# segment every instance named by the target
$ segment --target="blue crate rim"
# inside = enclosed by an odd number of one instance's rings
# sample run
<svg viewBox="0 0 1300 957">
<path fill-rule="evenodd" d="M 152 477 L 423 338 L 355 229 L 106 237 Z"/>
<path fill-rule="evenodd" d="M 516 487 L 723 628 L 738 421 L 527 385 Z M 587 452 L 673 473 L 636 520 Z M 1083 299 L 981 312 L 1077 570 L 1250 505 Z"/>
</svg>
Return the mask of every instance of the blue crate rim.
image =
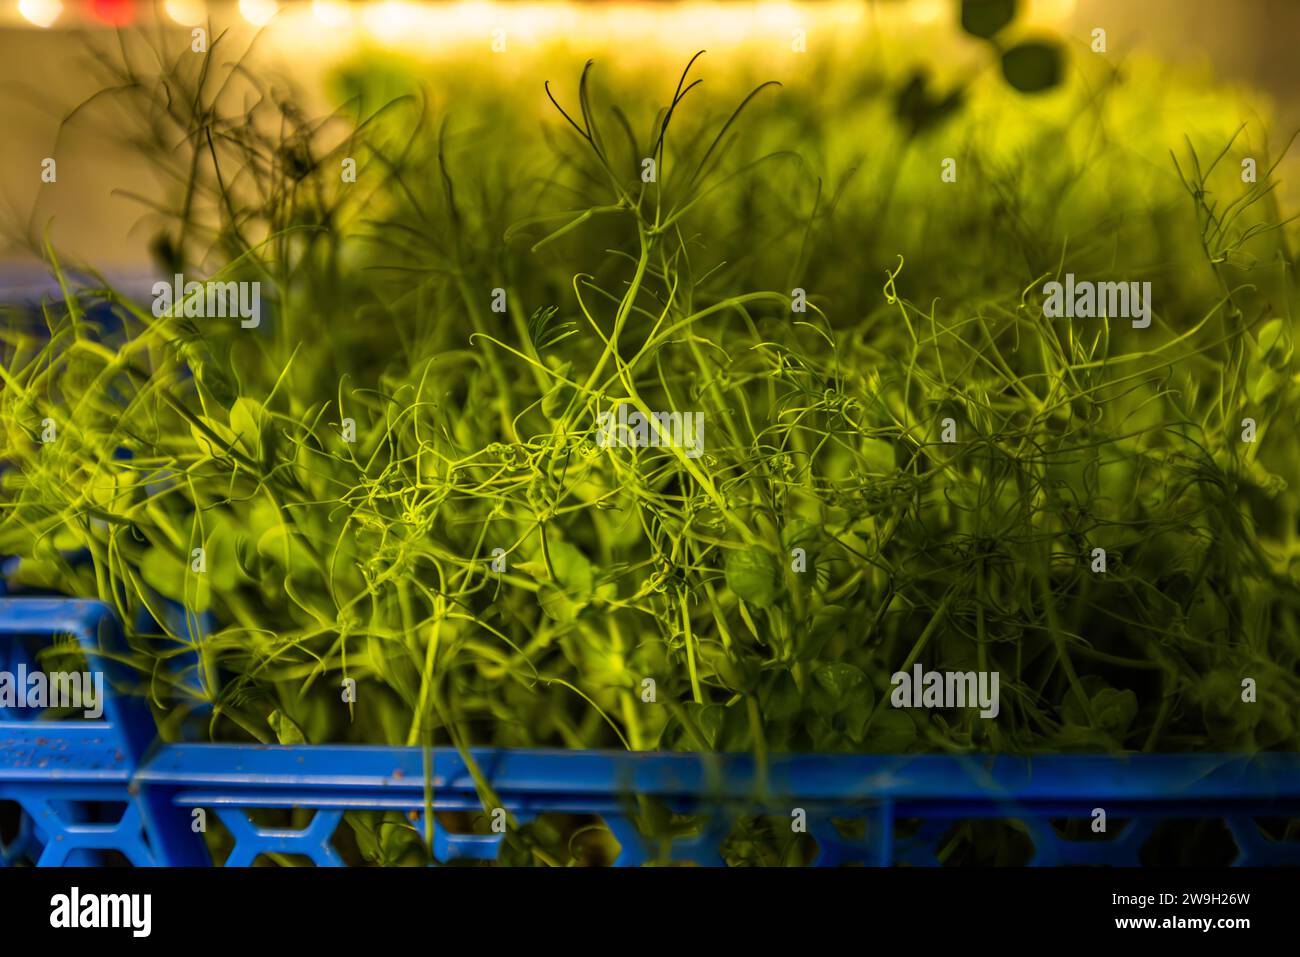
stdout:
<svg viewBox="0 0 1300 957">
<path fill-rule="evenodd" d="M 773 754 L 474 748 L 468 752 L 502 806 L 522 824 L 548 812 L 600 814 L 622 848 L 618 864 L 644 864 L 658 853 L 633 822 L 636 796 L 656 797 L 676 812 L 702 815 L 701 833 L 670 848 L 670 859 L 720 865 L 719 844 L 739 814 L 805 814 L 820 848 L 817 863 L 934 863 L 931 847 L 909 848 L 892 836 L 895 819 L 920 817 L 924 840 L 937 840 L 942 825 L 967 818 L 1020 817 L 1033 837 L 1037 863 L 1137 863 L 1138 849 L 1159 816 L 1211 816 L 1223 818 L 1245 863 L 1300 863 L 1300 842 L 1270 841 L 1253 822 L 1256 816 L 1300 817 L 1300 755 L 1292 753 L 1194 754 Z M 189 827 L 195 808 L 211 808 L 237 840 L 227 864 L 251 864 L 260 853 L 302 854 L 319 864 L 341 864 L 330 838 L 348 809 L 399 810 L 421 822 L 428 803 L 426 772 L 437 810 L 485 811 L 465 756 L 455 749 L 361 745 L 280 745 L 159 742 L 146 704 L 137 698 L 110 696 L 101 721 L 0 722 L 0 799 L 17 800 L 31 820 L 25 839 L 45 838 L 37 863 L 61 865 L 91 851 L 117 850 L 135 864 L 204 864 L 207 850 Z M 86 650 L 110 665 L 123 632 L 112 608 L 96 600 L 0 597 L 0 636 L 73 634 Z M 1051 833 L 1050 818 L 1086 818 L 1099 806 L 1126 822 L 1116 840 L 1095 843 L 1063 842 Z M 450 834 L 435 825 L 433 853 L 437 860 L 464 857 L 490 860 L 500 851 L 500 835 Z M 301 832 L 258 828 L 245 813 L 252 808 L 315 808 L 311 823 Z M 125 805 L 123 819 L 109 826 L 67 820 L 66 808 L 77 802 L 108 800 Z M 869 838 L 847 839 L 832 826 L 838 816 L 870 821 Z M 0 846 L 0 864 L 18 853 Z"/>
</svg>

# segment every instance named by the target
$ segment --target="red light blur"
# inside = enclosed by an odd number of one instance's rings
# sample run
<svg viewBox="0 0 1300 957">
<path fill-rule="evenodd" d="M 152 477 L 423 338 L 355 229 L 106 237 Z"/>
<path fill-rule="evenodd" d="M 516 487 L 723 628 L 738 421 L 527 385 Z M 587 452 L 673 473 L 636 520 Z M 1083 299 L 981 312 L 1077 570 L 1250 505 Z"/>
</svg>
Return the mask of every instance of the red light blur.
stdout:
<svg viewBox="0 0 1300 957">
<path fill-rule="evenodd" d="M 95 19 L 112 26 L 124 26 L 130 23 L 134 18 L 135 6 L 134 0 L 88 0 L 87 6 L 89 14 Z"/>
</svg>

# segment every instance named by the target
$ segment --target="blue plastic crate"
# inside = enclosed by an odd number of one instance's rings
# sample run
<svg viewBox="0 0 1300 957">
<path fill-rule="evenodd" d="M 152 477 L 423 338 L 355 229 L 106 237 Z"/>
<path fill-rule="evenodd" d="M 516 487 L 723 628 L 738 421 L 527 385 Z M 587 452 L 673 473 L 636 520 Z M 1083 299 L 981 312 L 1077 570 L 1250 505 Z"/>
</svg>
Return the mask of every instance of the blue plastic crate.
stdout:
<svg viewBox="0 0 1300 957">
<path fill-rule="evenodd" d="M 815 864 L 934 865 L 945 835 L 962 821 L 1017 820 L 1033 845 L 1032 864 L 1139 864 L 1141 849 L 1162 821 L 1214 818 L 1227 824 L 1238 865 L 1300 864 L 1300 843 L 1271 840 L 1256 819 L 1300 817 L 1300 755 L 1285 753 L 1247 755 L 908 755 L 778 755 L 761 769 L 753 755 L 478 749 L 472 757 L 517 825 L 546 813 L 593 814 L 619 841 L 618 866 L 667 861 L 722 864 L 721 845 L 744 816 L 765 815 L 792 821 L 801 810 L 816 846 Z M 417 748 L 346 746 L 271 746 L 157 743 L 148 707 L 136 697 L 110 696 L 101 722 L 0 719 L 0 800 L 18 805 L 16 833 L 0 849 L 0 863 L 100 864 L 119 855 L 136 865 L 198 865 L 211 863 L 205 842 L 192 826 L 194 808 L 218 816 L 234 840 L 226 865 L 248 865 L 264 854 L 298 854 L 322 866 L 343 863 L 332 840 L 346 810 L 401 811 L 422 831 L 426 804 L 424 751 Z M 123 640 L 112 610 L 96 600 L 0 597 L 0 646 L 15 637 L 73 635 L 110 683 L 126 680 L 112 656 Z M 482 810 L 465 760 L 452 749 L 432 751 L 432 807 L 436 812 Z M 435 824 L 433 850 L 436 860 L 494 859 L 500 850 L 501 834 L 454 834 Z M 636 801 L 649 799 L 684 817 L 690 830 L 670 841 L 650 837 L 640 828 Z M 1089 820 L 1098 806 L 1118 825 L 1106 840 L 1066 841 L 1051 824 L 1058 819 Z M 304 829 L 256 826 L 248 812 L 269 808 L 314 810 Z"/>
</svg>

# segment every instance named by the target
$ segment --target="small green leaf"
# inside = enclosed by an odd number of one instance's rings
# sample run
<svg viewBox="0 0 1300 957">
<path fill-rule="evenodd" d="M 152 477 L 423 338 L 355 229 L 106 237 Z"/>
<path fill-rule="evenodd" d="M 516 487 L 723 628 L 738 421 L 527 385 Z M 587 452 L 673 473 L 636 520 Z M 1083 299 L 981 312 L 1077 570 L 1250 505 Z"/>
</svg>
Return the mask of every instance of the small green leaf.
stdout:
<svg viewBox="0 0 1300 957">
<path fill-rule="evenodd" d="M 866 727 L 872 717 L 874 698 L 873 694 L 857 694 L 850 699 L 844 711 L 844 722 L 847 732 L 854 741 L 860 743 L 866 731 Z"/>
<path fill-rule="evenodd" d="M 199 416 L 198 420 L 202 423 L 204 429 L 191 422 L 191 434 L 200 450 L 205 454 L 212 457 L 228 456 L 230 448 L 236 444 L 235 433 L 225 425 L 209 417 Z"/>
<path fill-rule="evenodd" d="M 963 0 L 961 7 L 961 26 L 969 34 L 985 39 L 991 38 L 1010 23 L 1016 15 L 1017 5 L 1016 0 Z"/>
<path fill-rule="evenodd" d="M 533 561 L 523 561 L 515 563 L 514 567 L 515 571 L 524 573 L 539 581 L 543 582 L 548 581 L 550 577 L 549 572 L 544 562 L 538 560 Z"/>
<path fill-rule="evenodd" d="M 759 608 L 764 609 L 772 605 L 780 595 L 782 575 L 781 569 L 772 555 L 761 548 L 746 547 L 728 551 L 725 560 L 725 578 L 728 586 L 740 599 Z"/>
<path fill-rule="evenodd" d="M 585 554 L 578 548 L 566 542 L 559 541 L 548 543 L 550 562 L 560 585 L 584 600 L 591 595 L 594 584 L 594 573 L 590 562 Z"/>
<path fill-rule="evenodd" d="M 897 468 L 895 458 L 894 446 L 890 442 L 873 438 L 864 438 L 862 442 L 862 455 L 870 472 L 877 473 L 893 473 Z"/>
<path fill-rule="evenodd" d="M 564 622 L 570 622 L 575 620 L 585 604 L 574 600 L 562 590 L 548 583 L 544 583 L 538 591 L 538 602 L 544 613 L 555 621 Z"/>
<path fill-rule="evenodd" d="M 797 571 L 794 565 L 796 556 L 794 550 L 799 549 L 803 550 L 801 571 L 798 572 L 809 581 L 816 581 L 816 562 L 821 550 L 822 526 L 801 518 L 793 518 L 782 531 L 782 541 L 786 566 L 792 571 Z"/>
<path fill-rule="evenodd" d="M 813 676 L 816 682 L 829 693 L 836 701 L 842 701 L 868 684 L 866 676 L 860 669 L 850 664 L 837 662 L 823 665 L 816 670 Z"/>
<path fill-rule="evenodd" d="M 50 559 L 24 557 L 19 563 L 17 570 L 12 576 L 11 583 L 34 588 L 62 590 L 65 577 L 63 569 L 66 563 Z"/>
<path fill-rule="evenodd" d="M 1286 363 L 1290 358 L 1291 351 L 1288 341 L 1284 320 L 1278 318 L 1269 321 L 1261 327 L 1258 336 L 1258 352 L 1268 364 L 1276 368 Z"/>
<path fill-rule="evenodd" d="M 290 523 L 280 522 L 266 529 L 258 539 L 256 548 L 259 555 L 269 559 L 278 561 L 287 566 L 291 563 L 291 557 L 293 553 L 294 527 Z"/>
<path fill-rule="evenodd" d="M 544 612 L 557 621 L 566 622 L 574 620 L 591 599 L 594 589 L 594 574 L 590 561 L 580 549 L 565 541 L 548 542 L 550 565 L 554 572 L 556 580 L 544 582 L 538 594 L 539 602 Z"/>
<path fill-rule="evenodd" d="M 796 657 L 803 662 L 822 658 L 822 652 L 830 640 L 845 633 L 850 620 L 848 611 L 845 607 L 831 604 L 823 606 L 815 612 L 811 626 L 808 630 L 804 639 L 796 642 Z"/>
<path fill-rule="evenodd" d="M 781 721 L 797 716 L 802 706 L 802 697 L 792 675 L 787 671 L 781 671 L 772 675 L 766 683 L 767 687 L 762 696 L 762 709 L 765 719 L 769 722 Z"/>
<path fill-rule="evenodd" d="M 66 525 L 54 532 L 53 543 L 58 550 L 65 551 L 83 547 L 86 543 L 85 537 L 78 527 L 71 525 Z"/>
<path fill-rule="evenodd" d="M 308 744 L 307 740 L 300 727 L 290 718 L 279 710 L 273 710 L 267 719 L 268 724 L 275 733 L 280 744 L 287 745 Z"/>
<path fill-rule="evenodd" d="M 1257 405 L 1261 404 L 1271 397 L 1285 381 L 1286 377 L 1275 370 L 1266 366 L 1255 364 L 1247 369 L 1247 393 L 1252 403 Z"/>
<path fill-rule="evenodd" d="M 253 399 L 242 397 L 233 402 L 230 413 L 230 428 L 234 435 L 238 446 L 251 457 L 256 458 L 260 457 L 260 444 L 261 424 L 264 419 L 264 413 L 260 403 Z"/>
<path fill-rule="evenodd" d="M 549 306 L 535 310 L 527 322 L 529 339 L 538 353 L 550 348 L 579 331 L 575 321 L 556 321 L 559 307 Z"/>
<path fill-rule="evenodd" d="M 1138 704 L 1136 696 L 1133 691 L 1127 689 L 1121 690 L 1106 688 L 1098 692 L 1092 702 L 1092 708 L 1099 726 L 1118 735 L 1123 735 L 1130 727 L 1138 712 Z"/>
<path fill-rule="evenodd" d="M 398 863 L 412 848 L 419 840 L 414 831 L 409 825 L 398 826 L 390 823 L 386 823 L 380 827 L 382 847 L 381 864 L 386 865 L 392 865 Z"/>
<path fill-rule="evenodd" d="M 234 540 L 235 554 L 239 569 L 249 580 L 258 581 L 262 578 L 263 560 L 256 550 L 257 538 L 241 533 L 236 533 Z"/>
<path fill-rule="evenodd" d="M 905 751 L 916 742 L 918 735 L 915 721 L 907 711 L 885 708 L 872 723 L 864 743 L 873 751 L 888 753 L 899 753 Z"/>
<path fill-rule="evenodd" d="M 566 362 L 554 369 L 558 379 L 543 397 L 541 407 L 544 415 L 553 420 L 558 419 L 564 412 L 574 393 L 574 388 L 566 382 L 561 380 L 568 377 L 573 363 Z"/>
<path fill-rule="evenodd" d="M 792 548 L 799 547 L 810 549 L 820 541 L 822 527 L 819 523 L 815 523 L 802 518 L 794 518 L 786 524 L 782 532 L 783 545 L 787 550 Z"/>
<path fill-rule="evenodd" d="M 868 719 L 874 694 L 865 674 L 855 666 L 845 663 L 833 662 L 822 665 L 813 672 L 809 698 L 815 711 L 832 723 L 837 733 L 846 732 L 856 738 L 860 738 L 863 727 Z"/>
<path fill-rule="evenodd" d="M 720 746 L 720 740 L 727 715 L 725 708 L 717 704 L 697 704 L 689 702 L 682 706 L 694 719 L 696 725 L 709 747 L 716 749 Z"/>
<path fill-rule="evenodd" d="M 752 730 L 746 708 L 743 703 L 738 702 L 730 706 L 722 707 L 724 721 L 715 746 L 717 750 L 737 752 L 751 750 Z"/>
<path fill-rule="evenodd" d="M 187 590 L 187 578 L 191 575 L 189 560 L 167 549 L 154 546 L 146 551 L 140 563 L 139 570 L 146 583 L 163 597 L 184 604 L 198 613 L 208 609 L 209 592 L 206 580 L 202 575 L 194 575 L 195 581 Z"/>
<path fill-rule="evenodd" d="M 360 852 L 363 858 L 374 863 L 379 859 L 381 852 L 379 842 L 375 834 L 375 829 L 372 824 L 361 816 L 362 812 L 349 811 L 345 815 L 345 819 L 351 827 Z"/>
<path fill-rule="evenodd" d="M 1014 46 L 1002 55 L 1002 67 L 1005 78 L 1018 91 L 1028 93 L 1044 91 L 1059 84 L 1063 73 L 1062 55 L 1059 48 L 1053 44 L 1041 42 L 1030 42 Z"/>
<path fill-rule="evenodd" d="M 238 582 L 240 568 L 233 529 L 235 525 L 225 516 L 218 515 L 205 521 L 209 526 L 207 538 L 202 544 L 206 552 L 207 575 L 211 577 L 211 584 L 221 594 L 235 587 Z"/>
</svg>

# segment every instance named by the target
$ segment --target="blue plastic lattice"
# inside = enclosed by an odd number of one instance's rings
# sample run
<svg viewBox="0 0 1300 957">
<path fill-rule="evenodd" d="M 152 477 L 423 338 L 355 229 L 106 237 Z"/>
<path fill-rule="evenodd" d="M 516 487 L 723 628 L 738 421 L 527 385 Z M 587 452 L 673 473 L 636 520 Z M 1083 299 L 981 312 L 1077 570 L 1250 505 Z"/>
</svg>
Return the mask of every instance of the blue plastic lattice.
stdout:
<svg viewBox="0 0 1300 957">
<path fill-rule="evenodd" d="M 1181 817 L 1223 820 L 1236 848 L 1235 864 L 1300 864 L 1300 842 L 1275 841 L 1261 831 L 1257 818 L 1300 818 L 1300 755 L 1277 753 L 1249 755 L 877 755 L 787 755 L 770 757 L 765 770 L 749 755 L 479 749 L 471 756 L 516 824 L 546 813 L 593 814 L 620 844 L 617 866 L 670 861 L 721 864 L 721 846 L 741 818 L 767 814 L 790 822 L 800 809 L 817 848 L 814 864 L 935 865 L 946 835 L 968 821 L 1015 820 L 1033 846 L 1032 864 L 1138 864 L 1140 851 L 1161 822 Z M 426 802 L 424 753 L 420 749 L 354 746 L 151 745 L 155 730 L 146 707 L 137 697 L 111 697 L 101 722 L 0 720 L 0 800 L 16 803 L 18 824 L 7 843 L 0 845 L 0 863 L 94 864 L 113 851 L 135 864 L 210 864 L 207 846 L 191 828 L 193 808 L 212 811 L 234 840 L 227 865 L 248 865 L 264 854 L 298 854 L 321 866 L 343 863 L 332 840 L 346 810 L 401 811 L 422 831 Z M 93 660 L 116 680 L 111 653 L 120 648 L 121 631 L 108 607 L 94 601 L 0 598 L 0 644 L 8 637 L 74 635 Z M 434 749 L 431 770 L 434 811 L 479 811 L 482 807 L 464 758 L 452 749 Z M 436 824 L 432 851 L 437 860 L 497 858 L 502 834 L 453 834 Z M 1109 840 L 1067 841 L 1052 824 L 1059 819 L 1088 821 L 1099 806 L 1115 825 Z M 688 823 L 674 838 L 652 837 L 637 802 L 656 801 Z M 269 828 L 249 815 L 264 809 L 312 809 L 305 828 Z"/>
</svg>

